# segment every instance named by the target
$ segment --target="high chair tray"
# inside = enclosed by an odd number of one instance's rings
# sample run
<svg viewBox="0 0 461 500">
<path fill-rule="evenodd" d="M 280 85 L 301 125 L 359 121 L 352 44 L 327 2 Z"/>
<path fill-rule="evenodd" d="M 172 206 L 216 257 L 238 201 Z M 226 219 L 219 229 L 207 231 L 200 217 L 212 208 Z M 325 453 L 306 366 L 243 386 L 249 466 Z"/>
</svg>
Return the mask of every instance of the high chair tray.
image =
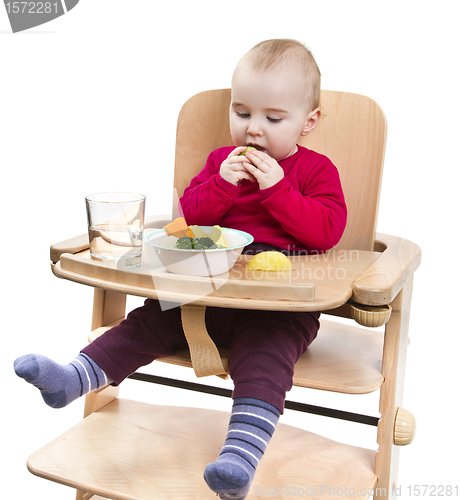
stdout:
<svg viewBox="0 0 461 500">
<path fill-rule="evenodd" d="M 227 431 L 229 414 L 221 411 L 169 406 L 157 406 L 121 399 L 116 399 L 34 453 L 28 460 L 28 469 L 36 475 L 104 497 L 122 500 L 165 500 L 216 499 L 216 495 L 210 490 L 203 479 L 203 472 L 207 464 L 216 459 Z M 374 471 L 375 451 L 342 444 L 297 428 L 280 423 L 258 468 L 248 498 L 298 496 L 310 497 L 343 492 L 347 489 L 347 498 L 364 500 L 376 485 Z"/>
<path fill-rule="evenodd" d="M 147 246 L 145 244 L 142 263 L 139 268 L 122 267 L 113 262 L 104 262 L 93 260 L 88 249 L 74 254 L 64 253 L 53 267 L 53 272 L 59 277 L 103 289 L 167 301 L 219 307 L 241 308 L 265 310 L 288 310 L 311 311 L 331 309 L 341 306 L 352 297 L 352 283 L 376 260 L 380 253 L 365 251 L 331 251 L 325 254 L 293 256 L 289 257 L 293 267 L 291 271 L 277 272 L 247 271 L 245 266 L 252 256 L 241 255 L 235 265 L 228 273 L 210 277 L 189 276 L 170 273 L 164 269 L 153 253 L 146 256 Z"/>
</svg>

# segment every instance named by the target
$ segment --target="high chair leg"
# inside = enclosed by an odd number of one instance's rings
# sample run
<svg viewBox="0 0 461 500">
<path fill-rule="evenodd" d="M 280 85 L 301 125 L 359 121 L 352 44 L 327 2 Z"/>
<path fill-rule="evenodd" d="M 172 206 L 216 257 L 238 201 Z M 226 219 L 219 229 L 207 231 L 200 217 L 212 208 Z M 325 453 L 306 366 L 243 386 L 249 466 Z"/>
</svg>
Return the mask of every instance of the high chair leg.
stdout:
<svg viewBox="0 0 461 500">
<path fill-rule="evenodd" d="M 93 310 L 91 331 L 111 323 L 125 317 L 126 309 L 126 294 L 118 293 L 95 288 L 94 293 Z M 90 393 L 85 397 L 84 418 L 106 405 L 118 397 L 119 387 L 107 386 L 99 390 Z M 76 500 L 88 500 L 95 497 L 89 493 L 77 490 L 76 495 Z"/>
<path fill-rule="evenodd" d="M 379 450 L 376 456 L 375 467 L 375 474 L 378 479 L 374 499 L 386 500 L 395 498 L 394 491 L 397 486 L 399 447 L 394 445 L 394 428 L 397 409 L 402 406 L 406 355 L 408 343 L 409 316 L 413 279 L 410 279 L 392 303 L 392 314 L 385 328 L 382 372 L 384 379 L 380 395 L 380 410 L 381 417 L 378 424 L 378 439 Z"/>
<path fill-rule="evenodd" d="M 125 318 L 126 306 L 126 294 L 95 288 L 94 293 L 92 323 L 91 330 L 107 325 L 121 318 Z"/>
</svg>

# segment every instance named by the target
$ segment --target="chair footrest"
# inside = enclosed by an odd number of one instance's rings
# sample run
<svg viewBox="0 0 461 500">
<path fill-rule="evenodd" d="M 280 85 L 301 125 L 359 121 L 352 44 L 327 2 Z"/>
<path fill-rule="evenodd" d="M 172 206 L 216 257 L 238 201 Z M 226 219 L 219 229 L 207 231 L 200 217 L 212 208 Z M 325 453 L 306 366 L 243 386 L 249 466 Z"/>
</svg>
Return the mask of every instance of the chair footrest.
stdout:
<svg viewBox="0 0 461 500">
<path fill-rule="evenodd" d="M 226 435 L 229 416 L 226 412 L 193 408 L 151 405 L 122 399 L 114 401 L 91 415 L 32 455 L 28 462 L 28 469 L 36 475 L 104 497 L 125 500 L 190 500 L 190 498 L 215 499 L 215 495 L 202 479 L 205 466 L 216 459 Z M 326 493 L 325 488 L 338 492 L 347 487 L 349 498 L 362 499 L 375 486 L 374 465 L 375 451 L 342 444 L 284 424 L 279 424 L 267 451 L 258 468 L 249 496 L 269 496 L 271 491 L 287 496 L 296 494 L 307 496 L 315 491 Z"/>
</svg>

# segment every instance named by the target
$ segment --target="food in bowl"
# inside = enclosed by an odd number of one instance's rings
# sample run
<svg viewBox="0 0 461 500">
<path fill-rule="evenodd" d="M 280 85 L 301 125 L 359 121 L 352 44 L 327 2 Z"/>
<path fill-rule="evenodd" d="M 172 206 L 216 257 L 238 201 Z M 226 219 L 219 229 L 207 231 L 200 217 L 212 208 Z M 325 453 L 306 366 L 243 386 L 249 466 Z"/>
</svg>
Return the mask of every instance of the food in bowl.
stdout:
<svg viewBox="0 0 461 500">
<path fill-rule="evenodd" d="M 175 243 L 175 248 L 181 249 L 204 250 L 218 248 L 218 247 L 210 237 L 204 237 L 196 238 L 184 236 L 177 240 L 176 245 Z"/>
<path fill-rule="evenodd" d="M 146 243 L 153 248 L 162 265 L 171 273 L 200 276 L 212 276 L 226 273 L 232 268 L 245 247 L 253 242 L 253 237 L 248 233 L 233 229 L 216 226 L 192 226 L 187 226 L 191 233 L 187 236 L 178 237 L 171 234 L 167 234 L 165 228 L 146 233 L 144 238 Z M 211 245 L 207 248 L 200 248 L 204 246 Z"/>
<path fill-rule="evenodd" d="M 171 235 L 179 238 L 183 236 L 190 236 L 190 232 L 188 227 L 184 218 L 180 217 L 175 219 L 174 221 L 163 227 L 167 235 Z"/>
<path fill-rule="evenodd" d="M 188 226 L 183 218 L 179 218 L 164 227 L 164 229 L 169 238 L 165 240 L 165 246 L 169 248 L 173 246 L 178 249 L 189 250 L 204 250 L 222 248 L 226 248 L 228 246 L 220 226 L 216 225 L 212 227 L 209 234 L 204 231 L 201 227 L 196 225 Z M 173 238 L 177 238 L 175 241 Z"/>
</svg>

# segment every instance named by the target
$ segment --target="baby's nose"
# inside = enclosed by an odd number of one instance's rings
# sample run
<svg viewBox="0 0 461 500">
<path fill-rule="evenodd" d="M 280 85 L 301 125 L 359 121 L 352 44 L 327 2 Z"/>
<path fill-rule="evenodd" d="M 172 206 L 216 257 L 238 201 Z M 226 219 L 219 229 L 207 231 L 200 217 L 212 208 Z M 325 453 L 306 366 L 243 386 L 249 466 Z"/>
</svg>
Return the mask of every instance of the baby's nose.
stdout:
<svg viewBox="0 0 461 500">
<path fill-rule="evenodd" d="M 262 133 L 262 127 L 260 121 L 261 120 L 253 119 L 251 120 L 250 120 L 248 125 L 247 132 L 250 135 L 254 136 L 261 135 Z"/>
</svg>

